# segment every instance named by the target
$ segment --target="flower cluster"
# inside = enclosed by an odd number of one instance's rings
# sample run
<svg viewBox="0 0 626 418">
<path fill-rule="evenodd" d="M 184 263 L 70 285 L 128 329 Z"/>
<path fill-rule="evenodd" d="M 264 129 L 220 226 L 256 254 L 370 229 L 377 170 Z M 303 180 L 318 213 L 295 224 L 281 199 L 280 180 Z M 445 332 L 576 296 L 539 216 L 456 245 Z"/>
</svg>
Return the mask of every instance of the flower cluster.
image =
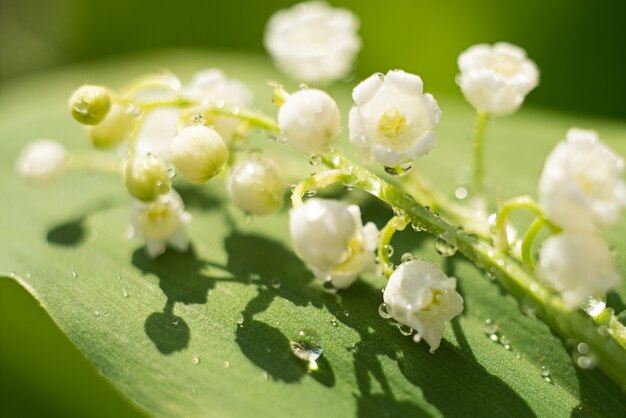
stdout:
<svg viewBox="0 0 626 418">
<path fill-rule="evenodd" d="M 190 244 L 186 229 L 191 220 L 173 179 L 176 174 L 192 183 L 203 183 L 223 175 L 231 202 L 247 214 L 267 215 L 283 208 L 287 186 L 281 167 L 267 155 L 249 152 L 247 138 L 251 128 L 259 128 L 281 139 L 312 162 L 323 163 L 331 170 L 315 173 L 292 188 L 289 229 L 295 252 L 331 292 L 350 287 L 361 274 L 384 275 L 388 280 L 383 297 L 388 317 L 416 331 L 415 341 L 425 340 L 432 353 L 440 346 L 447 322 L 463 312 L 464 299 L 456 289 L 456 279 L 447 277 L 434 263 L 412 257 L 395 266 L 389 250 L 392 237 L 411 223 L 413 228 L 437 235 L 437 251 L 443 256 L 451 256 L 458 248 L 479 267 L 516 288 L 544 283 L 544 293 L 560 300 L 564 316 L 592 297 L 600 298 L 620 281 L 607 243 L 600 236 L 599 229 L 614 224 L 626 200 L 626 186 L 623 181 L 624 161 L 605 145 L 594 131 L 571 129 L 546 160 L 539 184 L 539 204 L 527 198 L 497 205 L 493 230 L 472 227 L 488 223 L 488 202 L 483 187 L 482 147 L 484 131 L 491 116 L 509 115 L 519 109 L 528 93 L 538 85 L 538 69 L 521 48 L 505 43 L 472 46 L 459 56 L 458 86 L 479 115 L 473 146 L 474 200 L 482 209 L 454 204 L 415 175 L 413 188 L 392 184 L 343 157 L 335 148 L 342 131 L 342 115 L 336 102 L 327 92 L 306 86 L 289 93 L 273 82 L 277 112 L 276 120 L 253 110 L 253 94 L 244 84 L 215 69 L 200 71 L 186 85 L 170 74 L 151 75 L 137 81 L 130 89 L 115 95 L 105 87 L 88 85 L 77 89 L 69 101 L 70 112 L 85 128 L 96 150 L 118 149 L 114 166 L 134 200 L 129 235 L 144 238 L 149 256 L 156 257 L 170 247 L 185 252 Z M 426 156 L 436 145 L 435 129 L 442 115 L 434 96 L 424 92 L 420 76 L 396 69 L 384 74 L 376 73 L 357 84 L 352 93 L 354 102 L 347 120 L 347 136 L 363 163 L 381 165 L 389 175 L 407 174 L 416 159 Z M 280 69 L 301 81 L 327 83 L 347 76 L 361 44 L 356 32 L 359 23 L 352 13 L 320 2 L 308 2 L 277 13 L 268 24 L 264 43 Z M 39 140 L 28 146 L 17 160 L 17 171 L 28 180 L 39 182 L 58 179 L 70 168 L 99 168 L 84 155 L 70 154 L 58 141 Z M 394 207 L 394 216 L 381 230 L 372 222 L 363 222 L 360 206 L 331 197 L 309 197 L 333 183 L 343 183 L 347 189 L 360 188 Z M 510 231 L 516 231 L 506 218 L 516 208 L 532 209 L 537 217 L 521 241 L 519 251 L 509 251 Z M 534 272 L 533 241 L 541 227 L 548 225 L 551 234 L 540 247 L 538 269 Z M 441 213 L 435 216 L 426 205 L 435 205 Z"/>
<path fill-rule="evenodd" d="M 620 277 L 614 266 L 608 245 L 600 236 L 598 229 L 616 223 L 622 207 L 626 206 L 626 186 L 623 180 L 624 160 L 600 141 L 597 132 L 572 128 L 567 132 L 566 140 L 558 144 L 546 160 L 539 184 L 539 202 L 546 218 L 564 231 L 545 240 L 540 252 L 540 276 L 562 294 L 563 299 L 569 308 L 577 308 L 591 296 L 600 296 L 619 283 Z"/>
</svg>

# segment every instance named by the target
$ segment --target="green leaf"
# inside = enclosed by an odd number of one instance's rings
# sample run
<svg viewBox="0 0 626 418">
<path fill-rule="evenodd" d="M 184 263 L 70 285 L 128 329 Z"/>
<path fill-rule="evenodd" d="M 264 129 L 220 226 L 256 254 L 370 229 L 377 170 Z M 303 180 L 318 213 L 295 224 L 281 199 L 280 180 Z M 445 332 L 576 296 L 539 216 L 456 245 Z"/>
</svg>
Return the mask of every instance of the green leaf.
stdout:
<svg viewBox="0 0 626 418">
<path fill-rule="evenodd" d="M 0 219 L 0 273 L 14 278 L 33 295 L 81 352 L 124 394 L 152 416 L 375 416 L 619 416 L 626 408 L 626 397 L 601 371 L 576 369 L 570 357 L 573 342 L 563 343 L 540 321 L 522 313 L 516 301 L 459 256 L 443 259 L 436 255 L 431 238 L 407 230 L 394 239 L 396 260 L 407 250 L 442 264 L 447 274 L 456 276 L 467 307 L 463 315 L 451 322 L 439 351 L 432 355 L 424 344 L 416 344 L 378 314 L 384 279 L 368 274 L 348 290 L 328 295 L 293 252 L 288 238 L 287 209 L 249 224 L 227 201 L 219 178 L 204 186 L 176 185 L 194 219 L 190 231 L 193 247 L 187 254 L 170 251 L 155 260 L 147 258 L 140 242 L 124 240 L 131 200 L 118 177 L 102 174 L 70 172 L 58 185 L 31 188 L 14 174 L 14 160 L 25 143 L 39 137 L 57 138 L 75 150 L 89 148 L 83 130 L 69 117 L 66 99 L 74 88 L 86 81 L 119 87 L 136 75 L 166 67 L 186 79 L 196 70 L 215 65 L 253 87 L 259 107 L 272 115 L 271 92 L 264 82 L 281 77 L 260 57 L 188 52 L 156 54 L 80 66 L 19 80 L 2 88 L 0 111 L 2 215 Z M 487 133 L 487 176 L 505 197 L 534 192 L 544 157 L 571 125 L 593 128 L 617 151 L 626 155 L 624 123 L 524 109 L 517 115 L 495 121 Z M 418 162 L 418 170 L 451 194 L 459 167 L 467 163 L 473 115 L 469 106 L 454 98 L 439 98 L 444 117 L 438 132 L 440 144 L 430 156 Z M 301 327 L 318 331 L 325 343 L 318 371 L 312 372 L 289 351 L 289 340 Z M 278 155 L 294 180 L 319 168 L 309 166 L 306 159 L 259 135 L 252 141 Z M 390 209 L 358 192 L 343 192 L 346 198 L 361 202 L 364 218 L 381 226 L 392 214 Z M 616 259 L 621 271 L 625 271 L 626 221 L 606 233 L 617 250 Z M 499 336 L 509 338 L 510 350 L 486 337 L 484 328 L 487 318 L 497 323 Z M 333 88 L 345 116 L 350 106 L 349 86 Z M 622 310 L 626 289 L 623 285 L 609 296 L 609 305 Z M 542 377 L 542 368 L 550 370 L 549 379 Z"/>
</svg>

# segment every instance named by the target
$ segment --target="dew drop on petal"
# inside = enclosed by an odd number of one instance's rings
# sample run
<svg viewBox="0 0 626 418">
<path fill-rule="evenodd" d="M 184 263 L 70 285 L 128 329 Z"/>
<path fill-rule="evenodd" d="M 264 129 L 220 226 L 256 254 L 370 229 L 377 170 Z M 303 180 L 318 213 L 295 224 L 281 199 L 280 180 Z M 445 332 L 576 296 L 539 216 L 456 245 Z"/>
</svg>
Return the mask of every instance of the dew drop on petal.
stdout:
<svg viewBox="0 0 626 418">
<path fill-rule="evenodd" d="M 388 312 L 387 307 L 385 303 L 381 303 L 379 306 L 378 311 L 379 314 L 382 318 L 387 319 L 391 318 L 391 316 Z"/>
<path fill-rule="evenodd" d="M 413 333 L 413 329 L 406 325 L 402 324 L 400 324 L 398 328 L 399 328 L 400 333 L 405 336 L 409 336 Z"/>
</svg>

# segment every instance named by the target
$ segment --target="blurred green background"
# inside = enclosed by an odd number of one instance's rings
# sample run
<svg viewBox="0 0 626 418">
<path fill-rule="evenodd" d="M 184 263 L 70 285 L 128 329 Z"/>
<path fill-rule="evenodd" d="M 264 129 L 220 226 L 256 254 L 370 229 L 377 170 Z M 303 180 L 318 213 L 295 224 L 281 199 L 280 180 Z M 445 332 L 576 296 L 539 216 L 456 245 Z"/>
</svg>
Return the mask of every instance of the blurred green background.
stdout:
<svg viewBox="0 0 626 418">
<path fill-rule="evenodd" d="M 356 80 L 375 72 L 399 67 L 422 75 L 429 93 L 461 96 L 454 82 L 457 55 L 471 44 L 504 40 L 523 46 L 541 68 L 541 86 L 529 96 L 528 102 L 533 105 L 618 118 L 626 117 L 624 76 L 626 72 L 626 1 L 530 0 L 510 2 L 500 0 L 440 2 L 413 0 L 364 1 L 331 1 L 354 10 L 361 18 L 364 47 L 359 58 Z M 29 74 L 74 63 L 138 51 L 163 48 L 210 49 L 263 53 L 262 38 L 264 24 L 273 11 L 296 2 L 281 0 L 247 1 L 203 1 L 185 0 L 163 3 L 147 0 L 0 0 L 0 86 Z M 102 378 L 72 345 L 31 297 L 15 283 L 2 280 L 0 284 L 0 416 L 135 416 L 139 414 Z"/>
<path fill-rule="evenodd" d="M 541 85 L 528 99 L 528 103 L 567 110 L 626 118 L 624 73 L 626 75 L 626 2 L 619 0 L 527 0 L 515 2 L 496 0 L 445 1 L 439 2 L 421 0 L 332 0 L 333 4 L 349 7 L 360 16 L 362 23 L 361 33 L 364 43 L 357 70 L 357 79 L 374 72 L 400 68 L 421 74 L 428 90 L 437 94 L 459 94 L 454 83 L 457 55 L 471 44 L 504 40 L 523 46 L 541 69 Z M 75 62 L 155 48 L 205 48 L 263 52 L 262 37 L 264 24 L 273 11 L 297 2 L 285 0 L 244 1 L 180 0 L 173 2 L 158 2 L 147 0 L 1 0 L 0 25 L 0 80 L 5 83 L 24 73 Z"/>
</svg>

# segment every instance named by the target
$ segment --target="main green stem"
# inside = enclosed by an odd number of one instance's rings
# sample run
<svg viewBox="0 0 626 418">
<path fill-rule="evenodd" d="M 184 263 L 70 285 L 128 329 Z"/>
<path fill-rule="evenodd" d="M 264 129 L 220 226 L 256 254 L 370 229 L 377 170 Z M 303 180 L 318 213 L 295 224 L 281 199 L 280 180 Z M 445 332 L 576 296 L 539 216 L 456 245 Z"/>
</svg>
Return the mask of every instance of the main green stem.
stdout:
<svg viewBox="0 0 626 418">
<path fill-rule="evenodd" d="M 466 258 L 493 277 L 526 308 L 531 310 L 565 340 L 585 341 L 594 355 L 600 368 L 626 392 L 626 329 L 609 310 L 605 309 L 592 317 L 580 310 L 570 311 L 566 310 L 561 299 L 542 284 L 514 259 L 498 251 L 491 245 L 444 221 L 438 216 L 395 187 L 334 151 L 324 156 L 323 161 L 329 168 L 342 170 L 348 176 L 350 183 L 387 203 L 408 222 L 419 225 L 422 229 L 456 247 Z"/>
</svg>

